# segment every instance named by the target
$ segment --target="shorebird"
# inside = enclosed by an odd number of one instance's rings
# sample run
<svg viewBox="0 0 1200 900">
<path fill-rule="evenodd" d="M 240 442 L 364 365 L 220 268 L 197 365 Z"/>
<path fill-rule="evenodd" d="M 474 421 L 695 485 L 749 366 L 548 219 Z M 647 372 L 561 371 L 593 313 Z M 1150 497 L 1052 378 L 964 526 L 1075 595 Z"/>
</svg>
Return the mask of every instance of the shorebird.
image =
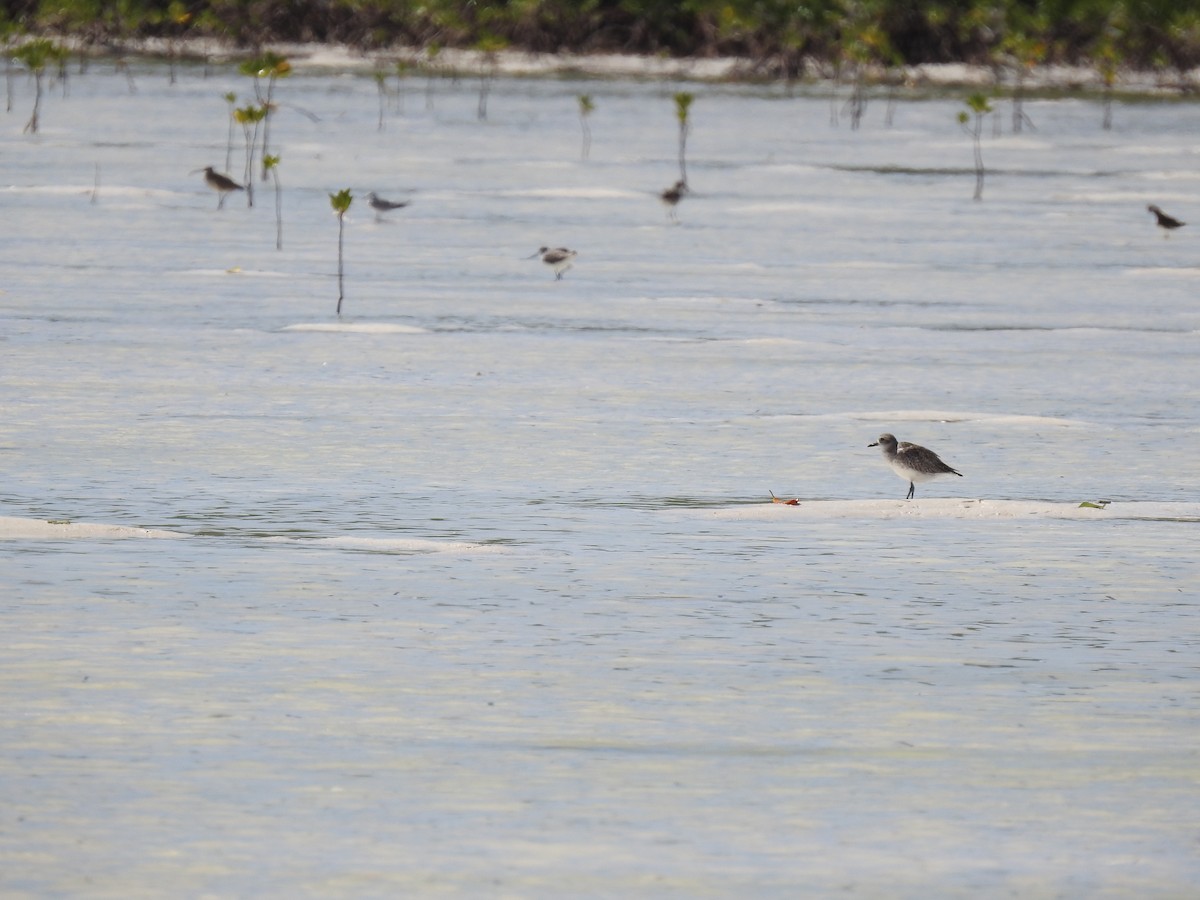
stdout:
<svg viewBox="0 0 1200 900">
<path fill-rule="evenodd" d="M 203 171 L 206 184 L 218 194 L 218 209 L 222 208 L 227 194 L 236 191 L 241 191 L 245 188 L 224 174 L 216 172 L 211 165 L 202 169 L 193 170 L 192 175 Z"/>
<path fill-rule="evenodd" d="M 690 190 L 685 181 L 681 180 L 676 182 L 673 186 L 661 192 L 659 196 L 664 205 L 667 209 L 669 217 L 672 221 L 678 223 L 678 219 L 676 213 L 675 208 L 683 198 Z"/>
<path fill-rule="evenodd" d="M 1164 230 L 1164 236 L 1168 236 L 1172 230 L 1177 229 L 1187 224 L 1163 212 L 1158 206 L 1152 204 L 1147 207 L 1148 211 L 1155 215 L 1157 225 Z"/>
<path fill-rule="evenodd" d="M 891 433 L 884 433 L 868 447 L 879 446 L 887 462 L 898 476 L 909 482 L 909 490 L 905 499 L 913 499 L 915 494 L 915 483 L 928 481 L 940 476 L 951 474 L 962 477 L 962 474 L 944 463 L 936 453 L 924 447 L 907 442 L 899 442 Z"/>
<path fill-rule="evenodd" d="M 367 200 L 370 206 L 376 213 L 376 219 L 379 220 L 381 214 L 391 210 L 403 208 L 410 204 L 408 201 L 391 201 L 381 198 L 374 191 L 367 194 Z"/>
<path fill-rule="evenodd" d="M 572 267 L 571 260 L 577 255 L 576 251 L 565 248 L 550 248 L 543 246 L 528 258 L 530 259 L 540 256 L 542 261 L 554 270 L 556 280 L 561 280 L 564 272 Z"/>
</svg>

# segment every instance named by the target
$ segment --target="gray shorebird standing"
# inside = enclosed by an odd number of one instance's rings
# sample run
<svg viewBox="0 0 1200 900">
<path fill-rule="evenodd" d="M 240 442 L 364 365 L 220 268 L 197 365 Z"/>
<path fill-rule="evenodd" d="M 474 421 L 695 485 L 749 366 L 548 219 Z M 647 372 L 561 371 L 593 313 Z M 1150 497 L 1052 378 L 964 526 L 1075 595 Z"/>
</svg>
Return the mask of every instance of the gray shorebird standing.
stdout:
<svg viewBox="0 0 1200 900">
<path fill-rule="evenodd" d="M 540 256 L 542 262 L 551 267 L 555 273 L 555 280 L 561 280 L 564 272 L 572 267 L 572 259 L 577 255 L 576 251 L 565 248 L 550 248 L 543 246 L 528 258 L 530 259 Z"/>
<path fill-rule="evenodd" d="M 390 201 L 380 197 L 374 192 L 370 192 L 367 196 L 368 205 L 375 211 L 377 222 L 380 218 L 381 214 L 389 211 L 406 207 L 410 203 L 407 201 Z"/>
<path fill-rule="evenodd" d="M 676 208 L 683 198 L 690 190 L 685 181 L 679 180 L 673 186 L 661 192 L 659 196 L 661 201 L 667 209 L 669 217 L 673 222 L 678 223 L 679 221 L 676 214 Z"/>
<path fill-rule="evenodd" d="M 1169 236 L 1171 231 L 1183 227 L 1185 223 L 1163 212 L 1158 206 L 1152 204 L 1147 207 L 1148 211 L 1154 214 L 1156 218 L 1156 224 L 1164 230 L 1164 236 Z"/>
<path fill-rule="evenodd" d="M 216 172 L 211 165 L 202 169 L 193 170 L 192 175 L 202 171 L 204 175 L 206 184 L 218 194 L 218 209 L 222 208 L 227 194 L 236 191 L 241 191 L 245 188 L 224 174 Z"/>
<path fill-rule="evenodd" d="M 909 490 L 905 499 L 914 499 L 916 482 L 926 482 L 943 475 L 951 474 L 962 477 L 961 473 L 952 468 L 942 461 L 936 453 L 924 447 L 907 442 L 899 442 L 891 433 L 884 433 L 868 447 L 879 446 L 887 462 L 898 476 L 909 482 Z"/>
</svg>

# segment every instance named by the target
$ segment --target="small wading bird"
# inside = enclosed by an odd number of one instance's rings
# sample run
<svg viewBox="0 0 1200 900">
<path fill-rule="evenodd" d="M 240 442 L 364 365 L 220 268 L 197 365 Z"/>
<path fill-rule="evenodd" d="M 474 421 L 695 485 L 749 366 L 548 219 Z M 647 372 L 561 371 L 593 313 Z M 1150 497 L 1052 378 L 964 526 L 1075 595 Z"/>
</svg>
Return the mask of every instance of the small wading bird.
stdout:
<svg viewBox="0 0 1200 900">
<path fill-rule="evenodd" d="M 665 190 L 660 193 L 660 199 L 666 208 L 671 221 L 678 223 L 679 221 L 676 214 L 676 208 L 685 195 L 690 190 L 685 181 L 679 180 L 673 186 Z"/>
<path fill-rule="evenodd" d="M 374 192 L 370 192 L 367 196 L 368 203 L 375 212 L 377 222 L 380 218 L 381 214 L 393 210 L 403 208 L 409 205 L 408 201 L 391 201 L 381 198 Z"/>
<path fill-rule="evenodd" d="M 206 184 L 218 194 L 218 209 L 222 208 L 227 194 L 236 191 L 241 191 L 245 188 L 224 174 L 216 172 L 211 165 L 202 169 L 193 170 L 190 174 L 203 172 Z"/>
<path fill-rule="evenodd" d="M 915 494 L 915 483 L 929 481 L 940 476 L 952 474 L 961 477 L 961 473 L 944 463 L 936 453 L 924 447 L 907 442 L 899 442 L 891 433 L 884 433 L 868 447 L 879 446 L 886 460 L 896 474 L 904 480 L 909 482 L 909 490 L 905 499 L 913 499 Z"/>
<path fill-rule="evenodd" d="M 1171 231 L 1183 227 L 1185 223 L 1163 212 L 1158 206 L 1152 204 L 1147 207 L 1148 211 L 1154 214 L 1156 218 L 1156 224 L 1164 230 L 1164 236 L 1169 236 Z"/>
<path fill-rule="evenodd" d="M 565 248 L 550 248 L 543 246 L 527 259 L 531 259 L 540 256 L 543 263 L 551 267 L 555 273 L 555 280 L 561 280 L 564 272 L 572 267 L 571 260 L 577 255 L 576 251 Z"/>
</svg>

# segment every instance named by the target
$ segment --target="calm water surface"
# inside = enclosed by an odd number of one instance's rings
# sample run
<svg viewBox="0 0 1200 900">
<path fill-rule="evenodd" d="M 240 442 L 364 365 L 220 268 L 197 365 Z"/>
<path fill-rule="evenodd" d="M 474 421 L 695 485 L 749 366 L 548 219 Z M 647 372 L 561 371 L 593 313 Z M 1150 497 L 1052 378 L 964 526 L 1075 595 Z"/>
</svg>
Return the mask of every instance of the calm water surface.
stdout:
<svg viewBox="0 0 1200 900">
<path fill-rule="evenodd" d="M 905 99 L 888 127 L 878 100 L 857 132 L 831 124 L 829 98 L 774 89 L 617 82 L 499 81 L 479 122 L 474 81 L 412 82 L 378 131 L 376 82 L 368 76 L 298 75 L 281 83 L 272 134 L 283 189 L 284 249 L 276 251 L 272 186 L 220 210 L 193 168 L 226 165 L 226 91 L 253 96 L 246 78 L 146 68 L 127 81 L 100 64 L 46 96 L 39 136 L 20 134 L 33 94 L 19 79 L 0 137 L 0 288 L 0 517 L 166 529 L 183 539 L 107 539 L 83 530 L 48 539 L 1 531 L 0 891 L 7 896 L 912 897 L 1184 897 L 1200 888 L 1197 529 L 1200 518 L 1200 248 L 1190 226 L 1164 239 L 1144 207 L 1152 201 L 1200 229 L 1200 106 L 1125 104 L 1106 133 L 1099 105 L 1077 99 L 1029 103 L 1035 129 L 985 137 L 986 199 L 972 203 L 971 143 L 955 122 L 958 98 Z M 919 486 L 914 504 L 870 444 L 882 430 L 935 448 L 966 477 Z M 673 227 L 654 195 L 679 177 L 672 91 L 695 91 L 687 153 L 692 194 Z M 326 195 L 349 186 L 357 195 L 345 225 L 346 315 L 335 318 L 337 226 Z M 528 254 L 542 244 L 580 251 L 563 282 Z M 591 158 L 581 162 L 577 94 L 593 94 Z M 378 222 L 363 201 L 368 190 L 413 203 Z M 1084 517 L 1080 501 L 1112 502 Z M 240 133 L 230 169 L 242 174 Z M 770 505 L 770 490 L 802 507 Z"/>
</svg>

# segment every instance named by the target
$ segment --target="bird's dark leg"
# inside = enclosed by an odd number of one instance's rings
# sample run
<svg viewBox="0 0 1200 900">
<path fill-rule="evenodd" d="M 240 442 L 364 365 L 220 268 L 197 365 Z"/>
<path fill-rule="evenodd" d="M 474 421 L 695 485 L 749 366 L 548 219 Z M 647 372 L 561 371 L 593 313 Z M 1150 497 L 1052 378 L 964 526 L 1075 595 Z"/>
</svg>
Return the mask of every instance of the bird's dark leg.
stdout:
<svg viewBox="0 0 1200 900">
<path fill-rule="evenodd" d="M 913 499 L 915 495 L 915 483 L 910 482 L 910 488 L 908 493 L 905 499 Z"/>
</svg>

